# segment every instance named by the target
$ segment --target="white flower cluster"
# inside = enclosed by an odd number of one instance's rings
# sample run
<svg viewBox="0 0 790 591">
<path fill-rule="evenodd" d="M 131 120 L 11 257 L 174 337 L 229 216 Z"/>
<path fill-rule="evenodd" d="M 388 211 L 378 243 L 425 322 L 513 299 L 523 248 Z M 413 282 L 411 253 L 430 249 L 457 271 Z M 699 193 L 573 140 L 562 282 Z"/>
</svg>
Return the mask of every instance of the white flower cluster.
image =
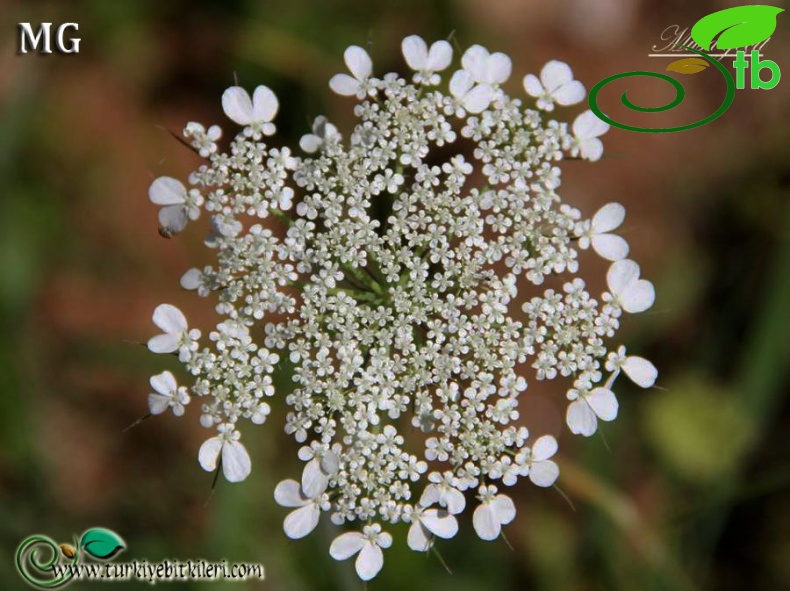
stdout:
<svg viewBox="0 0 790 591">
<path fill-rule="evenodd" d="M 160 206 L 161 233 L 172 236 L 205 211 L 212 224 L 206 244 L 217 252 L 215 266 L 186 271 L 181 286 L 217 298 L 216 312 L 222 317 L 204 345 L 178 309 L 163 303 L 153 316 L 163 333 L 148 343 L 154 353 L 176 353 L 194 378 L 190 396 L 200 404 L 202 425 L 217 432 L 200 448 L 199 461 L 205 470 L 221 469 L 228 481 L 242 481 L 250 472 L 251 460 L 239 437 L 242 418 L 261 425 L 269 415 L 275 368 L 290 361 L 295 387 L 282 395 L 290 409 L 284 427 L 301 445 L 302 477 L 281 482 L 273 493 L 278 504 L 293 509 L 283 523 L 286 535 L 299 539 L 314 530 L 323 512 L 336 524 L 358 524 L 331 543 L 330 554 L 339 561 L 357 555 L 356 570 L 364 581 L 377 575 L 393 538 L 381 525 L 408 522 L 407 545 L 418 553 L 430 550 L 436 539 L 454 537 L 469 491 L 477 491 L 472 525 L 481 539 L 494 540 L 517 513 L 513 501 L 499 491 L 525 477 L 538 486 L 551 487 L 559 475 L 556 440 L 550 434 L 534 438 L 519 422 L 519 400 L 532 380 L 568 379 L 567 423 L 572 432 L 588 436 L 618 413 L 612 385 L 621 370 L 641 387 L 653 386 L 657 371 L 649 361 L 606 348 L 624 313 L 642 312 L 653 304 L 653 287 L 627 257 L 628 244 L 612 232 L 622 224 L 625 208 L 612 202 L 588 220 L 559 197 L 562 157 L 600 158 L 606 125 L 586 110 L 570 126 L 541 113 L 582 101 L 586 92 L 565 63 L 553 61 L 523 83 L 539 110 L 528 108 L 501 88 L 511 74 L 510 58 L 475 45 L 463 54 L 460 67 L 441 85 L 454 53 L 445 40 L 429 46 L 415 35 L 403 40 L 403 55 L 413 74 L 410 81 L 394 72 L 375 78 L 370 57 L 360 46 L 344 52 L 350 74 L 338 74 L 329 81 L 333 91 L 358 99 L 354 112 L 359 121 L 346 143 L 336 127 L 320 116 L 300 144 L 306 158 L 267 144 L 263 136 L 274 135 L 278 98 L 262 85 L 251 96 L 239 86 L 228 89 L 222 99 L 225 114 L 242 128 L 223 153 L 219 127 L 189 123 L 184 135 L 205 161 L 189 178 L 189 188 L 167 176 L 153 182 L 149 198 Z M 150 413 L 183 413 L 191 398 L 168 371 L 151 379 Z M 591 248 L 611 262 L 607 292 L 594 299 L 579 274 L 579 249 Z M 562 289 L 542 288 L 548 278 Z"/>
</svg>

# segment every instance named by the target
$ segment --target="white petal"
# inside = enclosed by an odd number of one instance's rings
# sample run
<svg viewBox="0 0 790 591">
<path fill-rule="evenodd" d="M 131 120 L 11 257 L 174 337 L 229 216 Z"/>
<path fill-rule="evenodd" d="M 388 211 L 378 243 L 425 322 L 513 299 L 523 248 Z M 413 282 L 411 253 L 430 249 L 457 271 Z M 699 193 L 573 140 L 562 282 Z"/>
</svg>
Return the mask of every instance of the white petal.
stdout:
<svg viewBox="0 0 790 591">
<path fill-rule="evenodd" d="M 451 93 L 455 98 L 460 99 L 471 89 L 474 84 L 474 81 L 468 72 L 464 70 L 457 70 L 451 78 L 449 85 L 449 89 Z"/>
<path fill-rule="evenodd" d="M 608 131 L 609 125 L 600 119 L 591 111 L 587 110 L 578 116 L 575 120 L 572 127 L 574 135 L 581 139 L 590 139 L 599 137 Z"/>
<path fill-rule="evenodd" d="M 501 524 L 495 517 L 493 509 L 490 503 L 485 503 L 478 506 L 473 513 L 473 525 L 476 532 L 481 539 L 486 540 L 493 540 L 497 538 L 501 531 Z"/>
<path fill-rule="evenodd" d="M 425 69 L 428 61 L 428 49 L 424 40 L 420 37 L 416 35 L 412 35 L 403 39 L 402 44 L 402 51 L 406 62 L 411 69 L 417 71 Z"/>
<path fill-rule="evenodd" d="M 484 82 L 486 77 L 486 72 L 489 55 L 489 52 L 483 47 L 479 45 L 473 45 L 465 52 L 462 58 L 462 66 L 472 77 L 477 82 Z"/>
<path fill-rule="evenodd" d="M 457 534 L 458 530 L 458 524 L 456 518 L 452 515 L 445 511 L 441 511 L 436 509 L 430 509 L 425 511 L 421 519 L 422 522 L 427 529 L 436 536 L 446 539 L 451 538 Z"/>
<path fill-rule="evenodd" d="M 314 134 L 306 134 L 301 137 L 299 144 L 302 150 L 308 153 L 313 153 L 317 151 L 321 145 L 322 141 L 321 138 Z"/>
<path fill-rule="evenodd" d="M 418 503 L 424 507 L 428 507 L 439 501 L 440 494 L 438 486 L 434 484 L 429 484 L 425 489 Z"/>
<path fill-rule="evenodd" d="M 494 96 L 494 91 L 492 87 L 486 84 L 480 84 L 475 87 L 465 95 L 463 102 L 464 108 L 471 113 L 479 113 L 486 109 L 490 104 Z"/>
<path fill-rule="evenodd" d="M 428 55 L 427 64 L 427 69 L 436 72 L 446 69 L 452 61 L 453 50 L 451 45 L 447 41 L 441 40 L 432 44 Z"/>
<path fill-rule="evenodd" d="M 509 77 L 512 70 L 512 61 L 507 55 L 498 52 L 491 55 L 488 60 L 487 66 L 486 83 L 491 84 L 503 84 Z"/>
<path fill-rule="evenodd" d="M 626 374 L 634 383 L 643 388 L 649 388 L 653 386 L 656 380 L 658 374 L 657 369 L 649 360 L 636 356 L 628 356 L 622 365 L 622 369 Z"/>
<path fill-rule="evenodd" d="M 570 67 L 564 62 L 556 60 L 551 60 L 545 64 L 541 71 L 540 78 L 543 85 L 548 92 L 552 93 L 561 86 L 567 84 L 573 80 L 573 75 Z"/>
<path fill-rule="evenodd" d="M 592 390 L 585 398 L 587 402 L 599 418 L 605 421 L 611 421 L 616 418 L 618 411 L 618 402 L 613 392 L 606 388 L 599 387 Z"/>
<path fill-rule="evenodd" d="M 573 81 L 553 91 L 552 95 L 557 103 L 564 106 L 568 106 L 576 104 L 582 101 L 586 95 L 586 91 L 584 85 L 578 81 Z"/>
<path fill-rule="evenodd" d="M 300 460 L 307 462 L 315 457 L 315 450 L 311 447 L 305 446 L 300 448 L 297 454 Z"/>
<path fill-rule="evenodd" d="M 149 381 L 153 389 L 160 394 L 167 396 L 171 396 L 174 391 L 177 390 L 177 383 L 173 375 L 170 371 L 166 371 L 151 377 Z"/>
<path fill-rule="evenodd" d="M 225 443 L 222 448 L 222 467 L 225 478 L 230 482 L 239 482 L 247 478 L 251 471 L 251 461 L 248 453 L 245 447 L 239 441 L 231 441 Z"/>
<path fill-rule="evenodd" d="M 386 532 L 381 532 L 378 536 L 377 541 L 377 545 L 382 548 L 387 548 L 391 547 L 393 540 L 392 536 Z"/>
<path fill-rule="evenodd" d="M 507 524 L 514 520 L 516 516 L 516 510 L 513 501 L 505 495 L 501 494 L 495 497 L 491 503 L 496 519 L 502 524 Z"/>
<path fill-rule="evenodd" d="M 225 90 L 222 97 L 223 110 L 227 117 L 236 123 L 243 126 L 250 124 L 254 121 L 254 114 L 253 103 L 249 95 L 245 89 L 238 86 L 234 86 Z"/>
<path fill-rule="evenodd" d="M 312 131 L 320 138 L 327 137 L 328 133 L 328 126 L 332 127 L 328 122 L 326 117 L 322 115 L 318 115 L 314 120 L 312 127 Z"/>
<path fill-rule="evenodd" d="M 171 234 L 175 234 L 180 232 L 186 227 L 188 220 L 188 213 L 186 208 L 182 205 L 172 205 L 163 207 L 159 212 L 158 217 L 159 224 L 163 230 L 165 230 Z"/>
<path fill-rule="evenodd" d="M 337 537 L 332 543 L 329 551 L 331 556 L 336 560 L 344 560 L 352 556 L 361 550 L 366 541 L 362 534 L 358 532 L 348 532 Z"/>
<path fill-rule="evenodd" d="M 591 243 L 593 248 L 597 254 L 603 258 L 611 261 L 615 261 L 623 259 L 628 255 L 629 249 L 627 241 L 619 235 L 608 234 L 597 234 L 592 236 Z"/>
<path fill-rule="evenodd" d="M 597 139 L 594 138 L 583 140 L 580 146 L 580 154 L 582 158 L 593 162 L 598 161 L 601 157 L 603 153 L 603 143 Z"/>
<path fill-rule="evenodd" d="M 175 306 L 168 304 L 161 304 L 154 310 L 153 319 L 154 324 L 166 333 L 177 334 L 184 332 L 187 328 L 187 322 L 185 317 L 181 311 Z"/>
<path fill-rule="evenodd" d="M 609 289 L 613 294 L 618 295 L 624 291 L 639 278 L 640 270 L 639 265 L 633 261 L 629 260 L 620 260 L 612 264 L 607 272 L 607 282 Z"/>
<path fill-rule="evenodd" d="M 275 500 L 280 506 L 287 507 L 300 507 L 308 504 L 309 500 L 302 494 L 300 484 L 296 481 L 292 479 L 287 479 L 279 483 L 276 487 L 274 493 Z"/>
<path fill-rule="evenodd" d="M 180 346 L 179 336 L 174 334 L 161 334 L 148 339 L 147 346 L 150 351 L 154 353 L 161 354 L 172 353 L 178 350 Z"/>
<path fill-rule="evenodd" d="M 524 77 L 523 82 L 524 87 L 527 94 L 533 97 L 537 97 L 541 96 L 544 91 L 544 89 L 542 85 L 536 76 L 532 74 L 529 74 Z"/>
<path fill-rule="evenodd" d="M 582 435 L 588 437 L 594 434 L 597 429 L 597 419 L 595 414 L 588 404 L 582 400 L 576 400 L 568 406 L 566 417 L 566 422 L 572 433 Z"/>
<path fill-rule="evenodd" d="M 537 439 L 534 443 L 531 450 L 533 461 L 542 461 L 554 456 L 558 449 L 557 441 L 552 435 L 544 435 Z"/>
<path fill-rule="evenodd" d="M 597 211 L 592 220 L 592 228 L 595 233 L 608 233 L 618 228 L 623 223 L 626 212 L 625 207 L 618 203 L 614 202 L 603 206 Z"/>
<path fill-rule="evenodd" d="M 655 300 L 655 291 L 652 283 L 644 279 L 640 279 L 632 284 L 625 292 L 619 295 L 622 306 L 625 311 L 631 313 L 638 313 L 649 309 L 653 304 Z"/>
<path fill-rule="evenodd" d="M 302 477 L 302 489 L 305 495 L 309 498 L 316 498 L 325 491 L 329 481 L 328 476 L 321 471 L 319 459 L 311 459 L 305 466 Z"/>
<path fill-rule="evenodd" d="M 462 492 L 455 489 L 449 489 L 444 496 L 444 500 L 448 511 L 453 514 L 459 514 L 465 509 L 466 501 L 465 497 Z"/>
<path fill-rule="evenodd" d="M 268 122 L 272 121 L 277 112 L 279 106 L 278 99 L 271 89 L 263 85 L 259 85 L 256 89 L 253 96 L 253 116 L 255 122 Z"/>
<path fill-rule="evenodd" d="M 378 545 L 368 542 L 364 544 L 355 564 L 357 573 L 363 581 L 369 581 L 377 575 L 383 566 L 384 559 L 382 550 Z"/>
<path fill-rule="evenodd" d="M 559 469 L 556 463 L 550 460 L 545 460 L 533 464 L 530 470 L 529 475 L 530 480 L 536 485 L 542 487 L 548 487 L 552 486 L 559 476 Z"/>
<path fill-rule="evenodd" d="M 212 437 L 203 443 L 199 451 L 199 462 L 202 468 L 206 471 L 213 472 L 217 467 L 217 462 L 222 445 L 222 442 L 219 437 Z"/>
<path fill-rule="evenodd" d="M 334 140 L 340 140 L 341 136 L 336 126 L 331 123 L 327 122 L 325 128 L 324 137 L 323 135 L 325 141 Z"/>
<path fill-rule="evenodd" d="M 178 180 L 173 177 L 158 177 L 151 185 L 149 189 L 149 198 L 152 203 L 159 205 L 175 205 L 182 204 L 186 201 L 187 192 L 185 186 Z"/>
<path fill-rule="evenodd" d="M 271 411 L 270 406 L 266 403 L 261 403 L 251 417 L 251 421 L 256 424 L 263 424 Z"/>
<path fill-rule="evenodd" d="M 337 472 L 340 466 L 339 459 L 336 453 L 332 451 L 328 451 L 322 456 L 320 463 L 321 470 L 327 475 L 331 475 Z"/>
<path fill-rule="evenodd" d="M 193 290 L 198 289 L 202 283 L 202 272 L 196 268 L 191 268 L 181 277 L 180 284 L 184 289 Z"/>
<path fill-rule="evenodd" d="M 287 515 L 284 521 L 284 531 L 289 538 L 294 539 L 298 539 L 304 537 L 314 530 L 318 523 L 320 515 L 320 509 L 314 502 L 293 511 Z"/>
<path fill-rule="evenodd" d="M 190 211 L 197 212 L 197 216 L 193 216 L 196 220 L 199 216 L 200 210 L 196 208 L 188 208 L 184 204 L 165 206 L 160 209 L 158 213 L 157 219 L 159 223 L 159 231 L 160 235 L 169 238 L 181 232 L 185 229 L 190 218 L 189 215 Z"/>
<path fill-rule="evenodd" d="M 408 532 L 407 539 L 407 544 L 412 551 L 425 552 L 430 549 L 431 542 L 428 530 L 422 525 L 420 521 L 415 519 L 412 524 Z"/>
<path fill-rule="evenodd" d="M 337 74 L 331 78 L 329 85 L 332 90 L 338 94 L 344 96 L 352 96 L 356 94 L 360 87 L 359 81 L 353 77 L 346 74 Z"/>
<path fill-rule="evenodd" d="M 361 81 L 367 78 L 372 73 L 372 62 L 369 56 L 365 50 L 358 46 L 349 46 L 344 53 L 344 59 L 348 68 L 356 79 Z"/>
<path fill-rule="evenodd" d="M 157 415 L 163 413 L 170 405 L 171 398 L 172 397 L 154 393 L 150 393 L 148 396 L 148 403 L 150 414 Z"/>
</svg>

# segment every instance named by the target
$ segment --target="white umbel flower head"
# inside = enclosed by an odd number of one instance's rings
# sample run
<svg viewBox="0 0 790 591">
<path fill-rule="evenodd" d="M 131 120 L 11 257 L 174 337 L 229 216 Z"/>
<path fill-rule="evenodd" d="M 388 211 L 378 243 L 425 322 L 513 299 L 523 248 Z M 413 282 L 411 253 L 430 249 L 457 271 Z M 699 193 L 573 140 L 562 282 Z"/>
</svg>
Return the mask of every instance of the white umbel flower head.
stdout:
<svg viewBox="0 0 790 591">
<path fill-rule="evenodd" d="M 549 112 L 554 111 L 554 103 L 564 106 L 574 105 L 584 100 L 586 92 L 582 83 L 574 79 L 572 71 L 568 64 L 561 61 L 553 60 L 546 63 L 541 70 L 540 79 L 531 73 L 524 77 L 523 84 L 526 91 L 530 96 L 537 98 L 536 104 L 539 109 Z"/>
<path fill-rule="evenodd" d="M 330 548 L 330 555 L 336 560 L 341 561 L 358 554 L 355 564 L 356 571 L 361 580 L 368 581 L 375 577 L 383 566 L 384 559 L 382 550 L 390 547 L 392 543 L 392 538 L 390 534 L 382 532 L 379 524 L 365 526 L 363 532 L 350 532 L 342 534 L 333 541 Z"/>
<path fill-rule="evenodd" d="M 517 514 L 512 500 L 497 489 L 528 479 L 538 487 L 551 487 L 558 478 L 557 439 L 525 429 L 523 398 L 544 389 L 543 381 L 565 381 L 570 432 L 588 436 L 618 414 L 613 382 L 622 371 L 644 388 L 655 383 L 655 366 L 611 343 L 628 314 L 647 309 L 654 299 L 653 285 L 641 278 L 623 240 L 613 234 L 623 221 L 623 206 L 610 203 L 588 219 L 561 194 L 563 158 L 599 159 L 606 126 L 588 111 L 570 125 L 509 95 L 503 86 L 512 72 L 511 58 L 476 45 L 455 58 L 447 41 L 429 42 L 411 35 L 400 45 L 410 73 L 374 75 L 372 59 L 362 47 L 350 46 L 343 55 L 349 72 L 331 77 L 331 89 L 352 99 L 355 126 L 341 132 L 320 116 L 298 143 L 306 155 L 296 158 L 289 147 L 274 147 L 262 136 L 274 131 L 277 98 L 262 86 L 251 96 L 236 86 L 223 95 L 224 112 L 241 127 L 222 149 L 219 130 L 190 122 L 183 135 L 205 161 L 188 177 L 189 190 L 174 179 L 158 181 L 152 192 L 174 230 L 182 229 L 193 205 L 207 213 L 212 230 L 204 242 L 215 256 L 212 264 L 185 272 L 180 285 L 212 299 L 218 319 L 203 343 L 178 309 L 164 303 L 153 316 L 162 333 L 148 341 L 151 351 L 177 354 L 194 382 L 188 390 L 203 426 L 218 432 L 201 447 L 198 460 L 206 471 L 221 467 L 228 481 L 242 481 L 251 471 L 251 458 L 239 440 L 241 424 L 269 425 L 275 404 L 285 405 L 283 427 L 298 443 L 298 468 L 275 488 L 275 501 L 289 509 L 282 526 L 288 538 L 299 539 L 314 531 L 324 512 L 336 528 L 353 523 L 364 530 L 338 535 L 329 550 L 338 561 L 356 556 L 356 573 L 365 581 L 377 576 L 392 540 L 381 524 L 410 524 L 403 543 L 421 553 L 455 534 L 472 490 L 481 502 L 470 508 L 475 532 L 485 540 L 495 539 Z M 552 61 L 527 85 L 544 109 L 575 102 L 583 90 L 566 65 Z M 590 247 L 613 263 L 607 276 L 608 292 L 594 293 L 582 249 Z M 182 411 L 184 390 L 162 374 L 150 409 Z"/>
</svg>

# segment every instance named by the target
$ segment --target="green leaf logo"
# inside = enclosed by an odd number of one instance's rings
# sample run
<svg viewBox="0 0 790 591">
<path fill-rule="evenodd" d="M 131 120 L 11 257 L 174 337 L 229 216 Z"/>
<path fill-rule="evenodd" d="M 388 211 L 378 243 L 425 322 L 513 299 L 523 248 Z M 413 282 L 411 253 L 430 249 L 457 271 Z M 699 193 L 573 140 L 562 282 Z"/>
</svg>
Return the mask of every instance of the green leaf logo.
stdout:
<svg viewBox="0 0 790 591">
<path fill-rule="evenodd" d="M 108 529 L 100 528 L 93 528 L 85 532 L 82 536 L 79 543 L 80 548 L 95 558 L 102 559 L 108 559 L 114 556 L 125 548 L 124 541 L 116 534 Z"/>
<path fill-rule="evenodd" d="M 709 63 L 701 58 L 691 57 L 677 60 L 668 65 L 666 69 L 668 71 L 673 71 L 682 74 L 694 74 L 702 71 L 709 67 Z"/>
<path fill-rule="evenodd" d="M 785 9 L 767 5 L 745 5 L 722 10 L 703 17 L 692 28 L 691 35 L 695 42 L 705 51 L 710 51 L 714 40 L 718 36 L 716 47 L 723 50 L 743 47 L 760 43 L 766 40 L 772 35 L 776 28 L 777 15 Z"/>
</svg>

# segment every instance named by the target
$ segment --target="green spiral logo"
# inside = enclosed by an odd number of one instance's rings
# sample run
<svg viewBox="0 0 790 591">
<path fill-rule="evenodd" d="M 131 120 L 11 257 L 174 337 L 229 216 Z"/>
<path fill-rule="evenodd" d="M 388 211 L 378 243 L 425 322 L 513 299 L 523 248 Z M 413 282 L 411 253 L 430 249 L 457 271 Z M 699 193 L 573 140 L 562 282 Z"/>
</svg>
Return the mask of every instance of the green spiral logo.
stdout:
<svg viewBox="0 0 790 591">
<path fill-rule="evenodd" d="M 65 543 L 59 545 L 50 538 L 39 534 L 26 538 L 16 550 L 16 567 L 21 577 L 32 586 L 44 589 L 55 589 L 66 585 L 73 579 L 81 556 L 92 560 L 101 561 L 109 560 L 126 548 L 124 540 L 112 530 L 97 527 L 85 531 L 78 540 L 74 535 L 73 544 Z M 61 562 L 61 555 L 65 558 L 65 562 Z M 60 562 L 61 568 L 55 568 Z"/>
<path fill-rule="evenodd" d="M 53 566 L 58 563 L 61 549 L 51 538 L 41 535 L 29 536 L 18 548 L 16 555 L 16 566 L 23 579 L 32 586 L 44 589 L 53 589 L 61 587 L 70 582 L 73 576 L 73 571 L 69 570 L 56 577 Z M 78 561 L 78 556 L 76 552 L 72 558 L 72 565 L 76 565 Z"/>
<path fill-rule="evenodd" d="M 736 87 L 733 77 L 727 69 L 717 60 L 712 58 L 705 52 L 686 46 L 681 47 L 697 54 L 718 68 L 724 77 L 727 87 L 726 95 L 722 104 L 714 113 L 703 119 L 689 124 L 679 126 L 662 128 L 650 128 L 634 126 L 618 122 L 604 113 L 598 105 L 598 94 L 608 84 L 619 79 L 644 76 L 659 79 L 668 82 L 675 88 L 676 94 L 675 99 L 664 105 L 656 107 L 641 107 L 633 103 L 627 96 L 627 91 L 622 94 L 621 99 L 622 104 L 631 110 L 639 112 L 650 113 L 661 112 L 670 110 L 681 104 L 685 97 L 685 90 L 681 83 L 668 75 L 655 72 L 643 71 L 626 72 L 608 77 L 596 84 L 591 90 L 589 96 L 589 107 L 600 119 L 613 126 L 630 131 L 649 133 L 668 133 L 689 130 L 710 123 L 722 115 L 730 106 L 734 99 Z"/>
</svg>

